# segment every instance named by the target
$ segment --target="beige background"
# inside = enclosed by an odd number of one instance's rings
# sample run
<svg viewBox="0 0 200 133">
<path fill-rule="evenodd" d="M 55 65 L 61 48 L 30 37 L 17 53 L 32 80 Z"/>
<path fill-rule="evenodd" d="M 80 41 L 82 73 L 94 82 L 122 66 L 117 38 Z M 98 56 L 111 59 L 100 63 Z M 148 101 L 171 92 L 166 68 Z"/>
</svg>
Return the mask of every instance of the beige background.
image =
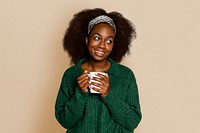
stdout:
<svg viewBox="0 0 200 133">
<path fill-rule="evenodd" d="M 122 63 L 128 66 L 135 72 L 139 87 L 143 117 L 142 121 L 136 130 L 136 133 L 199 133 L 200 113 L 200 96 L 199 98 L 200 90 L 200 63 L 199 59 L 200 55 L 200 19 L 199 15 L 200 9 L 198 0 L 118 0 L 110 0 L 106 1 L 94 0 L 21 0 L 12 1 L 6 0 L 1 0 L 0 9 L 0 108 L 0 133 L 63 133 L 66 131 L 56 121 L 54 115 L 54 106 L 57 93 L 62 75 L 65 69 L 69 67 L 69 58 L 62 48 L 62 39 L 68 23 L 74 13 L 86 8 L 102 7 L 109 11 L 117 10 L 122 13 L 128 18 L 136 24 L 138 36 L 131 49 L 131 55 L 124 59 Z"/>
</svg>

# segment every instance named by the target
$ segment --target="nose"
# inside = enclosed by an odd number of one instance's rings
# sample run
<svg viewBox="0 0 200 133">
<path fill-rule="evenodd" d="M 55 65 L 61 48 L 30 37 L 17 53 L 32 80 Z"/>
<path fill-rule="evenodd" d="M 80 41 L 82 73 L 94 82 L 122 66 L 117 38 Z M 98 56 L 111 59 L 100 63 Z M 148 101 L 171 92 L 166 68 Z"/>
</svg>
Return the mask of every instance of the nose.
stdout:
<svg viewBox="0 0 200 133">
<path fill-rule="evenodd" d="M 98 47 L 103 49 L 104 47 L 105 49 L 105 42 L 103 40 L 99 42 Z"/>
</svg>

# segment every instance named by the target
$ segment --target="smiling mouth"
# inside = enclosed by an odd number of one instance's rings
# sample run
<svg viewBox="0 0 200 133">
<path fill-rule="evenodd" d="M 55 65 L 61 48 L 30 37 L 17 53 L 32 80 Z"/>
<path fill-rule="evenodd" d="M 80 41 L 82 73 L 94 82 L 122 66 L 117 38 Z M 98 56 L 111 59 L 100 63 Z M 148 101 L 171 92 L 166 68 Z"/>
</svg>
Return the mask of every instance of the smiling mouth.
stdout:
<svg viewBox="0 0 200 133">
<path fill-rule="evenodd" d="M 104 56 L 105 52 L 100 51 L 96 50 L 93 51 L 95 51 L 95 55 L 100 56 Z"/>
</svg>

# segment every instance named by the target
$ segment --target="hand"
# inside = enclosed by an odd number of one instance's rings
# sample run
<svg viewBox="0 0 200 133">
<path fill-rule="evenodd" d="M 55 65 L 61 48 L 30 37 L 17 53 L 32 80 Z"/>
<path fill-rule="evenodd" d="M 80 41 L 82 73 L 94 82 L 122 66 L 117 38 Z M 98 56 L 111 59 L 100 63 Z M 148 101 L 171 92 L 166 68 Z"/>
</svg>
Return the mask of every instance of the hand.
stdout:
<svg viewBox="0 0 200 133">
<path fill-rule="evenodd" d="M 106 94 L 108 94 L 110 89 L 109 78 L 108 74 L 106 72 L 106 75 L 103 75 L 98 73 L 97 76 L 99 77 L 93 77 L 93 80 L 95 80 L 101 83 L 92 82 L 91 84 L 95 86 L 102 88 L 100 89 L 93 87 L 92 89 L 98 92 L 100 92 L 101 96 L 104 97 L 108 95 Z"/>
<path fill-rule="evenodd" d="M 90 80 L 87 74 L 88 74 L 88 71 L 86 70 L 78 77 L 77 81 L 78 79 L 78 84 L 79 86 L 83 92 L 88 92 L 88 86 L 91 84 L 89 82 Z"/>
</svg>

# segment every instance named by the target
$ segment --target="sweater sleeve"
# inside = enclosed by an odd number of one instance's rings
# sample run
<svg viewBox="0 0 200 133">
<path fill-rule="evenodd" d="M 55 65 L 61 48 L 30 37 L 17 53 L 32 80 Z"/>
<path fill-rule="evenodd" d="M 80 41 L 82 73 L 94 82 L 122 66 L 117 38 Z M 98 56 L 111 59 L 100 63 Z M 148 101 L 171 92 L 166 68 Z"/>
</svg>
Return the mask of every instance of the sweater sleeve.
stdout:
<svg viewBox="0 0 200 133">
<path fill-rule="evenodd" d="M 133 73 L 129 75 L 128 88 L 126 101 L 123 101 L 119 99 L 119 98 L 115 96 L 110 92 L 106 97 L 102 98 L 103 102 L 106 104 L 108 109 L 109 109 L 111 116 L 111 118 L 115 120 L 118 123 L 126 128 L 126 129 L 131 130 L 135 129 L 141 120 L 142 116 L 140 109 L 139 98 L 138 90 L 135 78 L 133 74 Z"/>
<path fill-rule="evenodd" d="M 89 92 L 84 92 L 77 86 L 73 95 L 71 97 L 69 93 L 69 88 L 71 87 L 69 83 L 68 82 L 67 78 L 64 75 L 64 77 L 61 84 L 58 94 L 55 107 L 55 114 L 56 118 L 61 125 L 65 128 L 69 129 L 75 126 L 75 125 L 81 118 L 84 114 L 84 108 L 85 106 L 88 93 Z"/>
</svg>

